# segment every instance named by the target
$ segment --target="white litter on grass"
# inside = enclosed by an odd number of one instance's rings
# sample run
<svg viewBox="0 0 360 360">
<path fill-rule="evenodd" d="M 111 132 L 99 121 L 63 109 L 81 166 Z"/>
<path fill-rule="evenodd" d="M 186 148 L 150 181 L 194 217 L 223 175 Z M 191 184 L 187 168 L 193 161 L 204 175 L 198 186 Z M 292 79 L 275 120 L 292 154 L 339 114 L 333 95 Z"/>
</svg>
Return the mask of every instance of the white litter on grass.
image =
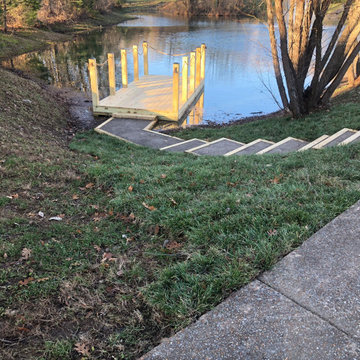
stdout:
<svg viewBox="0 0 360 360">
<path fill-rule="evenodd" d="M 57 216 L 49 218 L 49 221 L 61 221 L 64 219 L 60 218 L 62 217 Z"/>
</svg>

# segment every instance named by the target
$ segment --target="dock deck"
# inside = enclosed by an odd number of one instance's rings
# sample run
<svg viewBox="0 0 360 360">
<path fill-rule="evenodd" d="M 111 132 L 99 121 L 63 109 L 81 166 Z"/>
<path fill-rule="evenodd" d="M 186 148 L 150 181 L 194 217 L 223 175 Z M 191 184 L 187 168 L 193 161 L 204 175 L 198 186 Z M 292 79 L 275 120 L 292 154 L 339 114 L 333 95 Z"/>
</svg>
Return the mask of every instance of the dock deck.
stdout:
<svg viewBox="0 0 360 360">
<path fill-rule="evenodd" d="M 134 81 L 128 84 L 127 49 L 121 49 L 121 79 L 122 87 L 116 91 L 116 65 L 114 54 L 109 53 L 107 61 L 101 65 L 97 65 L 96 59 L 89 59 L 89 67 L 93 109 L 94 115 L 109 115 L 119 117 L 136 116 L 140 119 L 143 118 L 156 117 L 163 120 L 182 122 L 192 110 L 204 91 L 205 75 L 205 57 L 206 47 L 204 43 L 188 56 L 182 56 L 182 66 L 178 63 L 174 63 L 172 76 L 149 74 L 148 53 L 148 44 L 144 41 L 143 50 L 144 76 L 139 77 L 139 68 L 138 49 L 137 45 L 133 45 Z M 98 74 L 97 66 L 101 66 L 106 63 L 108 64 L 109 96 L 99 99 Z"/>
<path fill-rule="evenodd" d="M 170 120 L 177 121 L 182 119 L 196 102 L 204 89 L 204 80 L 184 102 L 181 86 L 179 90 L 179 112 L 173 110 L 173 77 L 161 75 L 145 75 L 138 80 L 129 84 L 127 88 L 122 88 L 116 91 L 114 95 L 110 95 L 99 101 L 98 105 L 94 108 L 94 112 L 98 114 L 112 114 L 125 115 L 132 114 L 156 116 L 163 120 Z"/>
</svg>

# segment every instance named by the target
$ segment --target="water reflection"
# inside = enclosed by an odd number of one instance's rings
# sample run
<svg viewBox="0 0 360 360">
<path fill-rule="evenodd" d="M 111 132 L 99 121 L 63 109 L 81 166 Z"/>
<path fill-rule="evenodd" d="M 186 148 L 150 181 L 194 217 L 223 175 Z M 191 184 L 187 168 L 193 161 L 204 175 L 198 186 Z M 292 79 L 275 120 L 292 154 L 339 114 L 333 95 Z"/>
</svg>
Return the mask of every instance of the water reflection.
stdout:
<svg viewBox="0 0 360 360">
<path fill-rule="evenodd" d="M 59 87 L 73 87 L 90 93 L 87 65 L 87 59 L 94 56 L 99 64 L 105 63 L 108 52 L 115 53 L 117 89 L 121 87 L 120 49 L 125 47 L 128 51 L 129 81 L 133 81 L 133 59 L 131 53 L 132 45 L 137 44 L 141 50 L 142 41 L 146 41 L 155 49 L 171 54 L 190 52 L 201 43 L 206 43 L 207 47 L 205 95 L 203 99 L 204 107 L 201 116 L 194 114 L 189 119 L 189 124 L 198 123 L 200 118 L 220 123 L 250 115 L 255 112 L 269 112 L 277 110 L 277 106 L 263 85 L 264 81 L 278 99 L 278 94 L 272 71 L 271 58 L 268 46 L 268 36 L 266 26 L 254 21 L 246 21 L 226 20 L 222 21 L 177 19 L 152 15 L 148 15 L 102 31 L 81 36 L 70 42 L 54 44 L 49 49 L 16 57 L 4 65 L 35 73 Z M 158 52 L 150 49 L 149 56 L 149 66 L 150 74 L 171 75 L 173 61 L 181 62 L 181 57 L 165 56 Z M 100 97 L 108 96 L 108 74 L 107 63 L 98 70 Z M 139 56 L 140 76 L 143 74 L 142 56 Z"/>
</svg>

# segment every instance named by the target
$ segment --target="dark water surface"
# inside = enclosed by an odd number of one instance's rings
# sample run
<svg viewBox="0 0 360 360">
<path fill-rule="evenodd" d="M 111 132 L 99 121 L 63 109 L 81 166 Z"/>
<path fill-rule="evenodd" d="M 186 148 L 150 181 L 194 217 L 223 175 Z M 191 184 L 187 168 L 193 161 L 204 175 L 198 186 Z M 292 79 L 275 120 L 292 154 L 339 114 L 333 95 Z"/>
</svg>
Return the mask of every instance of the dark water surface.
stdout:
<svg viewBox="0 0 360 360">
<path fill-rule="evenodd" d="M 192 51 L 203 42 L 207 45 L 205 96 L 204 105 L 204 119 L 220 123 L 259 113 L 266 113 L 279 110 L 268 89 L 272 90 L 274 97 L 279 98 L 273 74 L 267 29 L 265 25 L 251 20 L 222 20 L 170 18 L 158 15 L 139 15 L 138 19 L 125 22 L 113 27 L 79 36 L 73 41 L 55 44 L 45 51 L 29 53 L 15 58 L 4 65 L 34 72 L 59 87 L 73 87 L 89 93 L 89 82 L 87 68 L 87 58 L 95 57 L 100 64 L 105 61 L 109 52 L 115 53 L 116 63 L 117 87 L 121 86 L 120 48 L 128 49 L 129 82 L 133 80 L 133 63 L 131 51 L 134 44 L 139 45 L 140 51 L 143 40 L 150 44 L 149 58 L 150 74 L 172 75 L 172 62 L 181 62 L 181 57 L 166 56 L 155 50 L 171 54 L 180 54 Z M 101 96 L 108 96 L 107 64 L 99 68 L 99 84 Z M 142 59 L 140 55 L 140 73 L 143 72 Z"/>
</svg>

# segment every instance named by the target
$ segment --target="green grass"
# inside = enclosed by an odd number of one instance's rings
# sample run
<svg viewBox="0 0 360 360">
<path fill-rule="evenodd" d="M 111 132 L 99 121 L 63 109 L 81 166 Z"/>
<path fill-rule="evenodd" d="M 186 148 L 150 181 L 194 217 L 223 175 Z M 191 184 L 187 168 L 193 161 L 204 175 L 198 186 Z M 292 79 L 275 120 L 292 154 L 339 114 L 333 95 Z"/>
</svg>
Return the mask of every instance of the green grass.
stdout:
<svg viewBox="0 0 360 360">
<path fill-rule="evenodd" d="M 334 105 L 331 109 L 313 113 L 300 119 L 293 119 L 290 117 L 275 117 L 261 121 L 261 120 L 241 125 L 234 125 L 217 128 L 205 127 L 186 129 L 171 133 L 185 139 L 190 139 L 194 137 L 202 139 L 214 140 L 221 137 L 225 137 L 242 142 L 247 143 L 259 138 L 277 142 L 289 136 L 309 141 L 315 140 L 318 137 L 325 134 L 331 135 L 344 127 L 355 129 L 360 129 L 360 109 L 356 100 L 360 94 L 360 89 L 356 89 L 350 94 L 345 94 L 334 100 Z"/>
<path fill-rule="evenodd" d="M 84 357 L 134 359 L 220 302 L 233 291 L 246 284 L 261 272 L 269 268 L 332 219 L 360 199 L 360 144 L 284 156 L 274 155 L 230 158 L 218 157 L 196 157 L 186 154 L 171 154 L 135 146 L 91 131 L 77 135 L 68 148 L 64 134 L 68 114 L 48 90 L 0 69 L 0 75 L 3 80 L 0 90 L 0 107 L 5 110 L 0 114 L 0 181 L 0 324 L 4 346 L 0 351 L 0 358 L 61 359 Z M 331 111 L 323 113 L 333 129 L 345 126 L 355 127 L 359 110 L 352 103 L 358 101 L 357 92 L 345 101 L 336 103 Z M 283 124 L 277 128 L 283 134 L 303 130 L 291 120 L 277 119 Z M 265 137 L 271 129 L 266 120 L 250 124 L 257 136 Z M 324 126 L 320 113 L 301 120 L 313 127 L 314 133 Z M 244 137 L 246 131 L 237 126 L 233 129 Z M 49 221 L 50 216 L 62 216 L 62 221 Z"/>
</svg>

